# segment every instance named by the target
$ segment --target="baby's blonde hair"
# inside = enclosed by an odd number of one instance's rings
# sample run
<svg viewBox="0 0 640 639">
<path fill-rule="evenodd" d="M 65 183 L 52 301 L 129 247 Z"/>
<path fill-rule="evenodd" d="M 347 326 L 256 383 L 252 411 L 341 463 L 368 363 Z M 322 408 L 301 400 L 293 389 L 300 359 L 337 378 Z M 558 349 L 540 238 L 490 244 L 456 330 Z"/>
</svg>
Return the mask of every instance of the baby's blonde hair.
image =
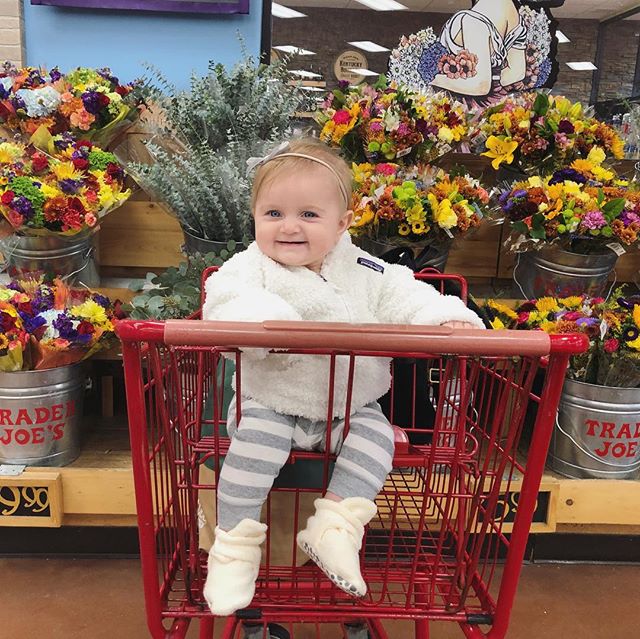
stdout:
<svg viewBox="0 0 640 639">
<path fill-rule="evenodd" d="M 349 166 L 337 152 L 315 138 L 307 137 L 291 140 L 282 154 L 289 153 L 303 154 L 315 158 L 321 162 L 306 158 L 284 155 L 281 159 L 278 155 L 259 165 L 256 171 L 252 190 L 251 209 L 254 213 L 258 194 L 262 188 L 272 183 L 281 175 L 286 172 L 291 172 L 323 166 L 322 162 L 328 164 L 331 168 L 337 182 L 336 186 L 347 199 L 345 211 L 351 206 L 352 184 L 352 172 Z"/>
</svg>

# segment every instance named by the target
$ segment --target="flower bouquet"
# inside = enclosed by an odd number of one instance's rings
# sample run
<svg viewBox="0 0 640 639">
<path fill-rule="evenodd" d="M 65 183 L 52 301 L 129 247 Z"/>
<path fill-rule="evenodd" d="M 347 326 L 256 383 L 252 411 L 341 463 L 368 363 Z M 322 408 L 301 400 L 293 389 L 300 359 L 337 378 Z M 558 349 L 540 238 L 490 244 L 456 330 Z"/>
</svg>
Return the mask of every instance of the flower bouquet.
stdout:
<svg viewBox="0 0 640 639">
<path fill-rule="evenodd" d="M 131 194 L 124 184 L 124 171 L 113 154 L 103 151 L 87 140 L 75 141 L 68 133 L 52 137 L 48 135 L 47 152 L 16 142 L 0 142 L 0 212 L 14 233 L 33 236 L 50 235 L 73 237 L 83 232 L 91 232 L 97 230 L 100 218 L 126 201 Z"/>
<path fill-rule="evenodd" d="M 590 348 L 586 353 L 572 358 L 567 374 L 570 379 L 602 386 L 634 388 L 640 386 L 640 295 L 625 295 L 623 288 L 618 288 L 609 300 L 579 296 L 564 298 L 545 297 L 525 302 L 514 310 L 504 304 L 490 299 L 485 306 L 494 329 L 541 330 L 551 334 L 584 333 L 590 338 Z"/>
<path fill-rule="evenodd" d="M 480 224 L 489 201 L 489 194 L 476 180 L 466 175 L 451 176 L 443 171 L 433 168 L 416 166 L 409 169 L 396 164 L 384 163 L 379 165 L 367 164 L 353 165 L 355 187 L 353 198 L 354 221 L 350 230 L 355 237 L 364 236 L 374 240 L 399 245 L 449 244 L 454 238 L 463 236 Z"/>
<path fill-rule="evenodd" d="M 539 93 L 529 93 L 509 98 L 500 104 L 485 111 L 475 126 L 472 135 L 475 139 L 477 150 L 492 160 L 492 165 L 496 170 L 503 165 L 510 165 L 527 174 L 546 174 L 570 165 L 575 160 L 586 157 L 595 146 L 601 149 L 607 158 L 622 159 L 624 155 L 624 143 L 613 128 L 588 115 L 580 103 L 573 103 L 566 98 Z"/>
<path fill-rule="evenodd" d="M 433 161 L 466 139 L 468 131 L 468 113 L 464 105 L 445 94 L 426 95 L 410 91 L 389 81 L 382 75 L 374 86 L 363 84 L 351 88 L 344 82 L 328 96 L 316 118 L 322 129 L 320 138 L 332 146 L 340 147 L 346 159 L 353 162 L 380 162 L 391 161 L 409 164 L 420 161 Z"/>
<path fill-rule="evenodd" d="M 81 290 L 69 289 L 58 279 L 51 286 L 36 280 L 13 280 L 6 286 L 0 286 L 0 371 L 7 372 L 26 370 L 40 370 L 73 364 L 89 357 L 115 340 L 114 324 L 121 316 L 118 301 L 113 305 L 108 298 L 86 289 Z"/>
<path fill-rule="evenodd" d="M 517 251 L 543 248 L 554 244 L 568 251 L 581 254 L 603 253 L 617 243 L 629 248 L 638 246 L 640 237 L 640 192 L 631 188 L 623 181 L 609 181 L 613 186 L 603 186 L 585 177 L 584 161 L 578 160 L 568 169 L 561 170 L 546 178 L 534 177 L 514 184 L 499 196 L 499 208 L 501 213 L 511 225 L 513 233 L 509 241 L 510 249 Z"/>
<path fill-rule="evenodd" d="M 18 69 L 6 63 L 0 70 L 0 124 L 11 131 L 18 131 L 31 137 L 42 126 L 53 135 L 69 131 L 76 136 L 93 141 L 97 145 L 105 146 L 137 120 L 145 105 L 137 87 L 141 83 L 121 84 L 108 68 L 98 70 L 82 67 L 63 75 L 57 67 L 48 72 L 43 69 L 28 67 Z"/>
</svg>

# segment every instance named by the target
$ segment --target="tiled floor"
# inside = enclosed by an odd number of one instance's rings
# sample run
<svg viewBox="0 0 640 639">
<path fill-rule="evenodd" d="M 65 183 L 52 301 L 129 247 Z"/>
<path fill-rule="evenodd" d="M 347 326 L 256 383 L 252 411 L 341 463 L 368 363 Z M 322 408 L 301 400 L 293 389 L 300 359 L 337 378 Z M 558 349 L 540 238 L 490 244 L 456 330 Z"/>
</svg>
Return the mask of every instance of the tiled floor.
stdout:
<svg viewBox="0 0 640 639">
<path fill-rule="evenodd" d="M 149 636 L 145 624 L 139 562 L 133 559 L 17 559 L 0 559 L 0 638 L 5 639 L 145 639 Z M 509 634 L 509 639 L 635 639 L 639 636 L 637 604 L 640 591 L 640 566 L 600 565 L 537 564 L 524 567 Z M 459 639 L 463 636 L 458 627 L 440 623 L 432 626 L 431 639 Z M 390 639 L 411 639 L 411 628 L 405 624 L 389 624 L 388 631 Z M 294 639 L 305 639 L 316 635 L 301 631 Z M 187 637 L 197 639 L 194 627 Z M 338 638 L 337 632 L 322 635 Z"/>
</svg>

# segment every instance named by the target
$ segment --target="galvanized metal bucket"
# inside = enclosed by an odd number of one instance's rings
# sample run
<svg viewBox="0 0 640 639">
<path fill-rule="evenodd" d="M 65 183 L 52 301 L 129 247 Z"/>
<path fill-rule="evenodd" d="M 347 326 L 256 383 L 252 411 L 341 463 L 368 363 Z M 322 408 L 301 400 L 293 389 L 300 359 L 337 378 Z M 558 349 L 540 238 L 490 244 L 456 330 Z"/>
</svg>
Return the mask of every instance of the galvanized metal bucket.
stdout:
<svg viewBox="0 0 640 639">
<path fill-rule="evenodd" d="M 227 251 L 227 241 L 218 241 L 201 238 L 190 233 L 183 228 L 184 242 L 184 252 L 188 255 L 199 253 L 203 255 L 212 252 L 219 254 L 221 250 L 226 249 Z"/>
<path fill-rule="evenodd" d="M 444 273 L 449 254 L 449 248 L 444 246 L 430 245 L 423 255 L 420 254 L 428 247 L 424 245 L 400 247 L 397 245 L 379 241 L 363 236 L 358 237 L 354 237 L 354 243 L 364 250 L 376 257 L 384 259 L 386 254 L 399 248 L 408 248 L 413 254 L 414 258 L 420 258 L 416 268 L 419 270 L 430 267 L 438 270 Z"/>
<path fill-rule="evenodd" d="M 574 478 L 633 479 L 640 477 L 640 389 L 597 386 L 567 379 L 564 386 L 549 452 L 549 466 L 561 475 Z"/>
<path fill-rule="evenodd" d="M 30 276 L 44 276 L 49 279 L 59 276 L 69 286 L 84 285 L 90 287 L 100 286 L 97 234 L 93 233 L 89 235 L 85 234 L 71 238 L 66 238 L 55 236 L 12 236 L 2 241 L 0 249 L 4 255 L 7 271 L 12 278 Z"/>
<path fill-rule="evenodd" d="M 582 255 L 551 247 L 546 249 L 518 254 L 513 273 L 513 278 L 525 299 L 532 299 L 547 296 L 567 297 L 586 294 L 593 297 L 607 296 L 614 285 L 609 283 L 610 274 L 614 271 L 618 257 L 612 250 L 602 254 Z"/>
<path fill-rule="evenodd" d="M 85 383 L 84 369 L 82 363 L 38 371 L 0 372 L 0 464 L 22 464 L 30 466 L 64 466 L 76 459 L 80 451 L 80 435 Z"/>
</svg>

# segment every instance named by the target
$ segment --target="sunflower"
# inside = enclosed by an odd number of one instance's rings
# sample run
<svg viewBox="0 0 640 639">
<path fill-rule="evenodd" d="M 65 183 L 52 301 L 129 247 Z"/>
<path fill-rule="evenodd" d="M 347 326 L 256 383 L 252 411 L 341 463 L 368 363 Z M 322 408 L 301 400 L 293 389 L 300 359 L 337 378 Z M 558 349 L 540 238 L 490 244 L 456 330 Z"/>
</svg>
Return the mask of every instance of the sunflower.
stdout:
<svg viewBox="0 0 640 639">
<path fill-rule="evenodd" d="M 426 233 L 429 229 L 425 223 L 426 222 L 420 221 L 416 221 L 418 222 L 413 222 L 411 226 L 412 232 L 417 235 L 421 235 Z"/>
<path fill-rule="evenodd" d="M 633 314 L 633 319 L 636 325 L 636 327 L 640 328 L 640 305 L 634 305 Z"/>
<path fill-rule="evenodd" d="M 566 308 L 570 309 L 579 308 L 582 304 L 583 298 L 579 296 L 570 296 L 570 297 L 558 299 L 558 303 Z"/>
<path fill-rule="evenodd" d="M 411 232 L 411 228 L 408 224 L 404 223 L 401 223 L 398 228 L 398 231 L 399 235 L 403 236 L 407 236 Z"/>
<path fill-rule="evenodd" d="M 518 314 L 514 310 L 509 307 L 494 300 L 488 300 L 487 305 L 494 310 L 505 315 L 511 319 L 518 319 Z"/>
<path fill-rule="evenodd" d="M 546 315 L 547 313 L 554 312 L 559 310 L 559 306 L 557 300 L 551 297 L 544 297 L 537 300 L 535 304 L 536 308 L 542 315 Z"/>
</svg>

